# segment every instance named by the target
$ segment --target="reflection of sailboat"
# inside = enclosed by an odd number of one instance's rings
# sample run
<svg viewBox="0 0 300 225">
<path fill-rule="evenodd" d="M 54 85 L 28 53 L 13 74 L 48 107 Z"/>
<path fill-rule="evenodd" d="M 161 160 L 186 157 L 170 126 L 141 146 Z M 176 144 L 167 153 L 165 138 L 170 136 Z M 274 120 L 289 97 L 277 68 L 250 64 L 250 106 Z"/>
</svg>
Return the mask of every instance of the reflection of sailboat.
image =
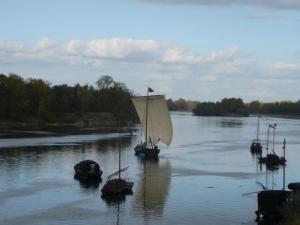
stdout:
<svg viewBox="0 0 300 225">
<path fill-rule="evenodd" d="M 138 185 L 138 190 L 136 194 L 136 204 L 140 207 L 135 207 L 135 210 L 142 209 L 145 216 L 145 218 L 153 216 L 156 217 L 162 215 L 164 207 L 169 190 L 171 179 L 171 166 L 169 161 L 161 162 L 149 161 L 145 161 L 143 171 L 144 169 L 144 176 L 139 180 Z"/>
<path fill-rule="evenodd" d="M 128 167 L 122 168 L 121 167 L 121 144 L 119 139 L 119 149 L 118 147 L 119 153 L 118 164 L 119 168 L 118 171 L 108 176 L 107 181 L 107 182 L 103 187 L 101 190 L 102 194 L 102 196 L 109 196 L 124 195 L 132 193 L 132 188 L 134 184 L 135 183 L 131 182 L 125 180 L 121 178 L 121 173 L 126 171 Z"/>
<path fill-rule="evenodd" d="M 259 135 L 259 124 L 260 126 L 259 122 L 260 116 L 258 116 L 257 121 L 257 132 L 256 139 L 254 139 L 251 145 L 250 149 L 251 153 L 261 153 L 262 151 L 262 146 L 260 142 Z"/>
<path fill-rule="evenodd" d="M 143 128 L 145 139 L 144 143 L 137 145 L 134 150 L 137 155 L 148 157 L 157 157 L 160 151 L 156 144 L 160 141 L 168 145 L 170 144 L 173 136 L 172 124 L 166 101 L 164 95 L 155 95 L 149 96 L 148 93 L 154 91 L 148 87 L 147 96 L 136 97 L 132 98 L 132 101 L 136 110 Z"/>
</svg>

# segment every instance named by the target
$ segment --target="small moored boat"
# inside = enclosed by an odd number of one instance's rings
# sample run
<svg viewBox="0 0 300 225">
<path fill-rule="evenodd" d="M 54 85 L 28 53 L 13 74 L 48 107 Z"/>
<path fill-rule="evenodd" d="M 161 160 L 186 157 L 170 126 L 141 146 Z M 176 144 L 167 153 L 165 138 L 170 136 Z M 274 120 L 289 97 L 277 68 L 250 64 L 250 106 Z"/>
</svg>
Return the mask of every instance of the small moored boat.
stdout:
<svg viewBox="0 0 300 225">
<path fill-rule="evenodd" d="M 101 190 L 102 193 L 102 197 L 115 197 L 121 195 L 132 194 L 132 188 L 134 184 L 134 183 L 121 178 L 121 173 L 126 171 L 129 168 L 127 167 L 121 169 L 121 144 L 119 139 L 119 150 L 118 164 L 119 168 L 118 171 L 108 176 L 106 184 L 105 184 Z"/>
<path fill-rule="evenodd" d="M 96 182 L 101 180 L 101 176 L 103 172 L 100 168 L 99 164 L 96 162 L 92 160 L 85 160 L 78 163 L 74 166 L 74 169 L 75 173 L 74 178 L 84 183 L 89 182 Z"/>
<path fill-rule="evenodd" d="M 251 153 L 256 154 L 258 154 L 262 152 L 262 147 L 259 137 L 259 124 L 260 126 L 259 122 L 260 116 L 258 116 L 257 121 L 257 134 L 256 139 L 254 139 L 250 147 L 250 149 Z"/>
<path fill-rule="evenodd" d="M 107 181 L 106 183 L 101 190 L 102 194 L 102 196 L 111 196 L 122 195 L 131 194 L 132 192 L 132 188 L 134 184 L 133 182 L 126 181 L 126 180 L 121 178 L 120 175 L 120 173 L 126 170 L 127 170 L 128 167 L 126 167 L 109 176 Z M 115 178 L 113 177 L 118 176 L 120 177 Z"/>
</svg>

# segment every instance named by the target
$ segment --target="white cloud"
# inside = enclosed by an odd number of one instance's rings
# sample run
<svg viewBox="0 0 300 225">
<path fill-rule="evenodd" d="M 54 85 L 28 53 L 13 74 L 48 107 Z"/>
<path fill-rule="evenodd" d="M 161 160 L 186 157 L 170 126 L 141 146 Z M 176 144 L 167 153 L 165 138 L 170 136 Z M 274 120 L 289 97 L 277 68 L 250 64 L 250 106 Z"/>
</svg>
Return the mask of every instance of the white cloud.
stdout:
<svg viewBox="0 0 300 225">
<path fill-rule="evenodd" d="M 245 5 L 261 7 L 269 8 L 282 9 L 299 10 L 300 8 L 300 2 L 297 0 L 139 0 L 139 1 L 151 3 L 170 4 L 188 4 L 209 5 L 224 6 L 241 5 Z"/>
<path fill-rule="evenodd" d="M 134 54 L 142 54 L 142 56 L 151 55 L 157 51 L 159 47 L 155 41 L 151 40 L 142 40 L 126 39 L 115 38 L 111 39 L 107 39 L 93 40 L 85 43 L 86 47 L 84 54 L 85 55 L 90 57 L 99 58 L 125 59 L 123 58 L 127 57 L 134 56 Z"/>
<path fill-rule="evenodd" d="M 0 41 L 0 66 L 9 65 L 10 72 L 17 72 L 12 69 L 24 65 L 33 67 L 42 66 L 47 70 L 48 66 L 60 68 L 72 68 L 73 72 L 79 68 L 88 71 L 95 71 L 103 73 L 124 75 L 121 81 L 132 84 L 133 89 L 143 92 L 142 87 L 148 84 L 152 85 L 158 90 L 173 96 L 183 97 L 196 99 L 195 92 L 205 95 L 210 91 L 209 97 L 211 100 L 226 97 L 239 96 L 258 99 L 262 92 L 252 90 L 272 90 L 272 94 L 264 93 L 263 97 L 267 98 L 284 97 L 283 93 L 287 94 L 285 98 L 296 98 L 295 92 L 300 97 L 296 81 L 300 81 L 300 64 L 280 61 L 275 62 L 259 60 L 248 55 L 246 50 L 236 47 L 212 51 L 205 53 L 198 53 L 176 46 L 164 44 L 153 40 L 141 40 L 116 38 L 108 39 L 97 39 L 88 41 L 75 39 L 62 43 L 45 38 L 32 45 L 16 42 Z M 282 87 L 280 80 L 283 80 L 286 87 Z M 65 82 L 71 82 L 67 77 Z M 72 81 L 77 82 L 74 76 Z M 84 80 L 91 80 L 86 77 Z M 294 82 L 286 82 L 289 80 Z M 289 89 L 288 93 L 285 89 Z"/>
</svg>

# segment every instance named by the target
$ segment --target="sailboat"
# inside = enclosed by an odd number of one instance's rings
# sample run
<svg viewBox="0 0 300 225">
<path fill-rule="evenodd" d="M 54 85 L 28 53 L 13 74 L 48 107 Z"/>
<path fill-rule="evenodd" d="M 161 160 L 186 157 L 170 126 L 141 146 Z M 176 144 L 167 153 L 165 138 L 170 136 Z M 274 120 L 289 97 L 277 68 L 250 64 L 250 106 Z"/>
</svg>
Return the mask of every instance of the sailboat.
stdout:
<svg viewBox="0 0 300 225">
<path fill-rule="evenodd" d="M 257 132 L 256 139 L 254 139 L 251 145 L 250 149 L 251 153 L 258 154 L 262 152 L 262 146 L 260 142 L 259 135 L 259 124 L 260 126 L 259 122 L 260 116 L 258 116 L 257 121 Z"/>
<path fill-rule="evenodd" d="M 102 197 L 114 197 L 120 195 L 132 194 L 132 188 L 134 184 L 134 183 L 121 178 L 121 173 L 126 171 L 129 168 L 127 167 L 121 168 L 121 144 L 119 139 L 119 144 L 118 153 L 119 157 L 118 158 L 118 164 L 119 168 L 118 171 L 117 171 L 112 174 L 108 176 L 106 184 L 105 184 L 101 190 L 102 194 Z"/>
<path fill-rule="evenodd" d="M 172 124 L 166 101 L 164 95 L 153 95 L 149 96 L 149 92 L 153 92 L 152 88 L 147 88 L 147 96 L 133 97 L 132 100 L 133 104 L 136 110 L 142 126 L 145 138 L 144 142 L 140 143 L 134 149 L 136 154 L 148 158 L 158 157 L 160 150 L 157 146 L 157 143 L 161 141 L 167 145 L 171 144 L 173 133 Z"/>
<path fill-rule="evenodd" d="M 274 190 L 273 187 L 273 181 L 272 184 L 272 189 L 270 190 L 266 189 L 265 187 L 263 191 L 258 192 L 257 196 L 258 204 L 258 210 L 256 211 L 257 217 L 258 222 L 262 219 L 269 222 L 274 221 L 278 222 L 282 217 L 281 210 L 283 206 L 289 202 L 289 197 L 291 193 L 291 191 L 286 191 L 285 186 L 286 186 L 285 181 L 285 165 L 283 165 L 283 177 L 282 190 Z M 284 139 L 283 147 L 284 155 L 284 159 L 285 157 L 286 143 L 286 139 Z"/>
<path fill-rule="evenodd" d="M 267 148 L 266 149 L 267 153 L 266 157 L 262 157 L 262 155 L 259 159 L 259 163 L 265 163 L 268 169 L 276 169 L 281 165 L 285 165 L 286 161 L 285 156 L 285 149 L 284 151 L 284 155 L 283 157 L 279 157 L 275 152 L 275 136 L 276 124 L 272 125 L 273 124 L 269 124 L 268 127 Z M 273 142 L 272 153 L 268 153 L 269 139 L 270 128 L 274 129 L 273 130 Z"/>
<path fill-rule="evenodd" d="M 268 178 L 266 178 L 266 186 L 259 182 L 257 182 L 262 188 L 264 190 L 243 194 L 243 196 L 254 194 L 257 194 L 257 211 L 255 211 L 257 217 L 256 220 L 259 224 L 274 224 L 274 222 L 278 222 L 282 217 L 282 208 L 285 204 L 289 203 L 291 191 L 287 191 L 285 187 L 286 187 L 285 180 L 285 164 L 283 167 L 283 176 L 282 189 L 274 189 L 274 171 L 272 171 L 272 189 L 268 189 Z M 284 155 L 285 157 L 286 144 L 286 140 L 284 139 L 283 147 Z M 266 175 L 268 175 L 268 171 L 266 171 Z"/>
</svg>

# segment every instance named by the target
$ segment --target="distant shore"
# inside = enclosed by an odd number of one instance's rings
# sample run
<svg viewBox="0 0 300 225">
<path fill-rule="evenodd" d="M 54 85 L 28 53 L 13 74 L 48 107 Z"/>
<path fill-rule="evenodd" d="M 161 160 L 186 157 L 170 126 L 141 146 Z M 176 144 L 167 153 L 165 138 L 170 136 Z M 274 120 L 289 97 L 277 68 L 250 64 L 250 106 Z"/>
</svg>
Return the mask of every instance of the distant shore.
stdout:
<svg viewBox="0 0 300 225">
<path fill-rule="evenodd" d="M 263 114 L 260 116 L 265 117 L 272 117 L 277 118 L 292 119 L 300 119 L 300 115 L 288 115 L 272 114 Z M 252 114 L 251 116 L 253 116 Z"/>
<path fill-rule="evenodd" d="M 107 113 L 89 113 L 82 116 L 67 115 L 64 119 L 64 121 L 53 123 L 48 123 L 44 121 L 33 119 L 29 121 L 18 122 L 10 121 L 0 121 L 0 138 L 18 138 L 35 137 L 56 136 L 71 135 L 80 134 L 103 133 L 126 132 L 131 132 L 131 123 L 123 124 L 120 128 L 115 118 L 111 114 Z"/>
<path fill-rule="evenodd" d="M 76 135 L 82 134 L 103 133 L 126 132 L 132 132 L 132 123 L 128 122 L 127 125 L 119 126 L 118 125 L 114 117 L 107 113 L 89 113 L 84 116 L 76 117 L 68 115 L 68 117 L 74 117 L 69 122 L 47 123 L 43 121 L 34 120 L 23 122 L 4 121 L 0 121 L 0 139 L 7 138 L 18 138 L 41 137 L 53 136 Z M 264 114 L 260 116 L 267 117 L 290 119 L 300 119 L 300 116 L 289 115 L 269 114 Z M 245 117 L 245 116 L 237 114 L 228 114 L 220 117 Z M 258 116 L 253 114 L 248 115 L 251 116 Z M 174 112 L 180 112 L 178 111 L 171 111 Z"/>
</svg>

